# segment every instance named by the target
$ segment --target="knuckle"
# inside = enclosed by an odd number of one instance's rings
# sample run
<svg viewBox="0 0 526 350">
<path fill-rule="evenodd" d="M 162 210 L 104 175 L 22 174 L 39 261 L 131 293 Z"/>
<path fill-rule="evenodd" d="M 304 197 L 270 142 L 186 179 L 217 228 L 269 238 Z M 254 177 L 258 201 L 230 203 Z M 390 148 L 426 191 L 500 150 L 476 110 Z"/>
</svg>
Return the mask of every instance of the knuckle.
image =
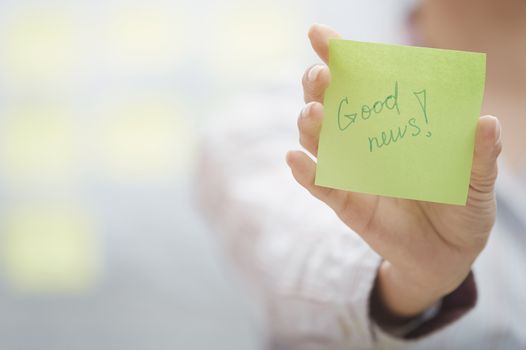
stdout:
<svg viewBox="0 0 526 350">
<path fill-rule="evenodd" d="M 317 97 L 318 97 L 314 87 L 312 87 L 310 83 L 306 83 L 303 90 L 304 101 L 307 103 L 317 99 Z"/>
</svg>

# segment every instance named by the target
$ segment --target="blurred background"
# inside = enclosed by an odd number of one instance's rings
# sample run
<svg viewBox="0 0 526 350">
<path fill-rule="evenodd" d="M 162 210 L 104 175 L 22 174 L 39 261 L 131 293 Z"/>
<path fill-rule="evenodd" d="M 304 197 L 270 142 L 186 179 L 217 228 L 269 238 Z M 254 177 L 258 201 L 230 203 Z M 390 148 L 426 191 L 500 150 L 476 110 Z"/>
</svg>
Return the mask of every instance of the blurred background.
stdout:
<svg viewBox="0 0 526 350">
<path fill-rule="evenodd" d="M 300 80 L 306 66 L 318 61 L 309 46 L 306 34 L 311 23 L 327 23 L 347 37 L 359 40 L 399 43 L 406 37 L 404 22 L 413 1 L 373 0 L 270 0 L 260 1 L 222 0 L 163 1 L 108 0 L 102 1 L 0 0 L 0 349 L 210 349 L 264 349 L 266 345 L 266 315 L 232 267 L 211 226 L 207 224 L 195 202 L 194 193 L 199 184 L 193 179 L 201 142 L 220 124 L 243 123 L 266 109 L 261 96 L 280 96 L 292 126 L 302 103 Z M 243 113 L 233 113 L 237 105 L 244 105 Z"/>
</svg>

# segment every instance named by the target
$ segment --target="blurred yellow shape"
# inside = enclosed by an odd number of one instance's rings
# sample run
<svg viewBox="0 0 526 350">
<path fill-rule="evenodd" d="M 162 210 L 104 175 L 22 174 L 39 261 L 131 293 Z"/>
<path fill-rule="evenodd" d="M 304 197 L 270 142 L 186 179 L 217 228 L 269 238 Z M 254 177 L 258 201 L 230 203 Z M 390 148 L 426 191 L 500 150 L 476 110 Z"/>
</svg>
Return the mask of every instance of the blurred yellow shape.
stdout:
<svg viewBox="0 0 526 350">
<path fill-rule="evenodd" d="M 32 105 L 24 106 L 14 110 L 11 114 L 6 115 L 4 127 L 0 132 L 0 161 L 4 172 L 11 184 L 62 182 L 70 176 L 73 169 L 74 145 L 72 120 L 65 110 L 57 106 L 43 104 L 45 105 Z"/>
<path fill-rule="evenodd" d="M 173 180 L 173 176 L 187 167 L 193 140 L 190 130 L 180 110 L 166 100 L 155 98 L 138 99 L 125 101 L 122 105 L 116 105 L 104 119 L 101 132 L 100 151 L 110 177 L 124 183 L 150 183 L 165 180 Z"/>
<path fill-rule="evenodd" d="M 53 207 L 48 204 L 36 207 L 23 207 L 15 210 L 8 215 L 3 232 L 1 245 L 5 275 L 10 286 L 18 290 L 26 292 L 81 292 L 93 286 L 97 275 L 98 251 L 93 220 L 88 217 L 85 213 L 71 208 L 61 207 Z"/>
<path fill-rule="evenodd" d="M 160 68 L 173 65 L 179 57 L 182 50 L 181 42 L 183 30 L 181 22 L 170 9 L 173 5 L 156 3 L 145 5 L 129 5 L 116 12 L 107 25 L 106 30 L 107 46 L 105 50 L 109 55 L 110 60 L 116 68 L 156 70 Z"/>
<path fill-rule="evenodd" d="M 234 1 L 228 6 L 221 6 L 222 12 L 217 15 L 218 24 L 211 31 L 211 38 L 208 43 L 213 51 L 208 57 L 212 59 L 211 64 L 217 64 L 219 69 L 224 71 L 224 73 L 238 77 L 261 78 L 268 79 L 276 76 L 280 70 L 287 69 L 286 64 L 292 62 L 296 63 L 301 52 L 302 45 L 305 45 L 305 27 L 302 23 L 303 18 L 300 13 L 288 11 L 281 2 L 264 1 L 247 2 L 243 1 Z"/>
<path fill-rule="evenodd" d="M 56 8 L 41 8 L 33 9 L 29 8 L 13 17 L 12 20 L 7 22 L 0 50 L 0 57 L 3 57 L 3 68 L 13 80 L 12 83 L 30 83 L 43 80 L 51 81 L 55 84 L 69 75 L 75 62 L 75 54 L 79 53 L 75 50 L 74 29 L 72 18 L 63 10 Z"/>
</svg>

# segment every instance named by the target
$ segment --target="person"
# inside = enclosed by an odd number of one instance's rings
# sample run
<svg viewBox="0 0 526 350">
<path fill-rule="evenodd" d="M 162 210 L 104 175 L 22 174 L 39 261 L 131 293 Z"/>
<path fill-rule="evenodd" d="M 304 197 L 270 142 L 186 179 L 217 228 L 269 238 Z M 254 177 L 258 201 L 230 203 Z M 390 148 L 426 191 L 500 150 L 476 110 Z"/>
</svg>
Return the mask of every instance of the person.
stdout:
<svg viewBox="0 0 526 350">
<path fill-rule="evenodd" d="M 307 151 L 290 151 L 286 159 L 295 180 L 321 202 L 309 201 L 287 181 L 275 154 L 291 135 L 277 122 L 265 126 L 274 129 L 273 137 L 258 130 L 260 138 L 243 135 L 250 143 L 230 145 L 228 150 L 236 152 L 236 161 L 225 161 L 210 155 L 203 157 L 204 175 L 212 169 L 235 168 L 236 179 L 215 178 L 202 188 L 205 204 L 226 235 L 227 246 L 260 292 L 267 306 L 273 349 L 336 349 L 411 348 L 434 349 L 518 349 L 526 347 L 526 333 L 521 325 L 526 308 L 522 291 L 526 284 L 526 236 L 526 201 L 523 151 L 526 140 L 522 135 L 526 120 L 522 117 L 526 85 L 526 2 L 514 0 L 445 0 L 425 0 L 413 14 L 412 23 L 420 44 L 433 47 L 488 52 L 487 83 L 483 112 L 500 116 L 483 115 L 478 122 L 467 206 L 455 206 L 383 197 L 323 188 L 314 184 L 315 162 L 319 134 L 323 118 L 323 95 L 331 79 L 327 65 L 328 39 L 340 36 L 330 27 L 315 25 L 308 31 L 312 47 L 324 63 L 309 67 L 302 78 L 305 103 L 297 122 L 300 143 Z"/>
</svg>

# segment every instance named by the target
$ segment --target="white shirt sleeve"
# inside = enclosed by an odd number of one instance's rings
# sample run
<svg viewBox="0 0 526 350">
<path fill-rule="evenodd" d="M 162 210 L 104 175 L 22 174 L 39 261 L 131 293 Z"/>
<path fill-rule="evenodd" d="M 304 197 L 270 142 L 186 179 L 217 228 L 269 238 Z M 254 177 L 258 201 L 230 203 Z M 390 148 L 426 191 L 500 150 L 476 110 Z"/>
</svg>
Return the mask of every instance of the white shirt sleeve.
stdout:
<svg viewBox="0 0 526 350">
<path fill-rule="evenodd" d="M 268 120 L 262 123 L 251 123 L 250 127 L 215 129 L 206 137 L 197 178 L 201 202 L 207 214 L 212 220 L 228 251 L 251 285 L 260 292 L 266 309 L 273 349 L 358 349 L 391 348 L 408 344 L 383 333 L 370 319 L 368 301 L 381 258 L 355 233 L 342 223 L 328 207 L 314 198 L 294 181 L 284 160 L 287 149 L 297 147 L 293 120 L 285 126 L 283 122 L 273 123 Z"/>
</svg>

